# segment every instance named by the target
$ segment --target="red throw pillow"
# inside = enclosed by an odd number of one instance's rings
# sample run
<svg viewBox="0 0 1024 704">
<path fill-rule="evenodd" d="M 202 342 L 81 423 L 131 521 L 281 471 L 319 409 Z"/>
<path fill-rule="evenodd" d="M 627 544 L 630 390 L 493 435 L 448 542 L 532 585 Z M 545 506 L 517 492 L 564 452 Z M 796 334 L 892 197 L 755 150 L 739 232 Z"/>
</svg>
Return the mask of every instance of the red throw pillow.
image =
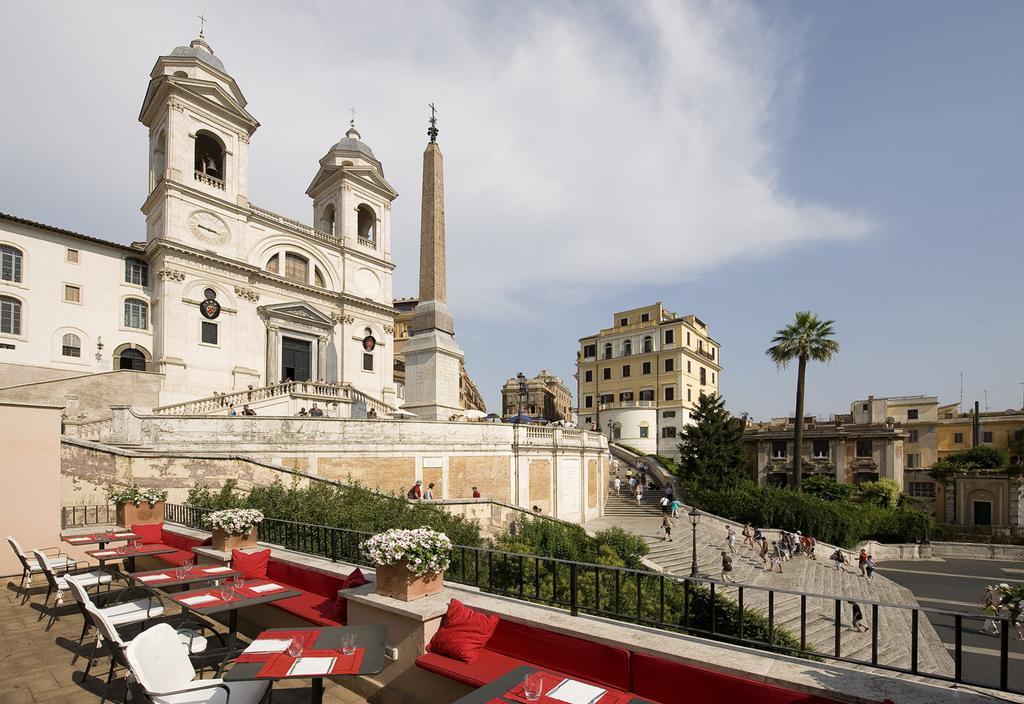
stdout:
<svg viewBox="0 0 1024 704">
<path fill-rule="evenodd" d="M 267 579 L 267 567 L 271 552 L 270 548 L 251 553 L 246 553 L 234 548 L 232 554 L 231 566 L 241 572 L 243 577 L 247 579 Z"/>
<path fill-rule="evenodd" d="M 348 589 L 364 585 L 369 583 L 359 568 L 356 568 L 350 575 L 343 580 L 340 589 Z M 339 595 L 337 599 L 338 605 L 338 613 L 343 624 L 347 624 L 347 599 L 343 596 Z"/>
<path fill-rule="evenodd" d="M 460 660 L 468 664 L 474 663 L 494 632 L 500 619 L 498 615 L 488 615 L 466 606 L 456 599 L 452 599 L 441 626 L 428 645 L 427 651 Z"/>
<path fill-rule="evenodd" d="M 155 524 L 132 524 L 129 529 L 134 533 L 139 536 L 144 545 L 158 544 L 162 543 L 162 536 L 163 522 Z"/>
</svg>

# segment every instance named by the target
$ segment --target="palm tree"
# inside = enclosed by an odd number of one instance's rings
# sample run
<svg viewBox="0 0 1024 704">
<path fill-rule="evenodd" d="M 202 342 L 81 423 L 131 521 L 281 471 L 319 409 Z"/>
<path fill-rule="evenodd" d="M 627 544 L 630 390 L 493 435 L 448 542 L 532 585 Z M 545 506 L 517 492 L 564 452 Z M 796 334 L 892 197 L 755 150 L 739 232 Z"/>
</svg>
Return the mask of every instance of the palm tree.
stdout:
<svg viewBox="0 0 1024 704">
<path fill-rule="evenodd" d="M 839 352 L 839 343 L 832 338 L 834 332 L 832 320 L 823 321 L 809 311 L 797 311 L 795 317 L 795 321 L 778 331 L 766 353 L 778 367 L 785 368 L 794 359 L 798 359 L 798 372 L 796 398 L 796 418 L 794 444 L 793 471 L 791 486 L 796 492 L 801 490 L 801 476 L 805 379 L 806 368 L 808 360 L 828 362 Z"/>
</svg>

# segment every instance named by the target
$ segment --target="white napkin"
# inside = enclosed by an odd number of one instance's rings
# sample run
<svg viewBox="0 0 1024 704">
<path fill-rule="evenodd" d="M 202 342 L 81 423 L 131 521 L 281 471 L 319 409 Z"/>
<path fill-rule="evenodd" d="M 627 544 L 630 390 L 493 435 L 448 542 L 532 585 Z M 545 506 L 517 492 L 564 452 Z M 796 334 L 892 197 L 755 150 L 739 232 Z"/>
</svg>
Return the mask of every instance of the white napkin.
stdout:
<svg viewBox="0 0 1024 704">
<path fill-rule="evenodd" d="M 115 538 L 116 537 L 122 538 L 125 537 L 133 536 L 136 535 L 132 532 L 124 532 L 120 533 L 117 533 L 113 534 Z"/>
<path fill-rule="evenodd" d="M 161 573 L 162 574 L 139 576 L 138 579 L 145 582 L 153 581 L 166 580 L 171 578 L 169 575 Z"/>
<path fill-rule="evenodd" d="M 202 571 L 205 573 L 216 573 L 231 572 L 233 568 L 221 566 L 220 567 L 204 568 Z"/>
<path fill-rule="evenodd" d="M 330 673 L 334 665 L 336 658 L 332 657 L 298 657 L 288 672 L 288 676 L 317 675 L 327 674 Z"/>
<path fill-rule="evenodd" d="M 566 679 L 557 686 L 546 694 L 547 697 L 572 704 L 591 704 L 597 701 L 607 690 L 570 679 Z"/>
<path fill-rule="evenodd" d="M 93 553 L 93 556 L 98 557 L 103 557 L 110 556 L 119 554 L 113 550 L 108 550 L 106 551 L 101 551 Z"/>
<path fill-rule="evenodd" d="M 290 643 L 292 639 L 259 639 L 253 642 L 245 649 L 244 653 L 271 653 L 284 651 Z"/>
<path fill-rule="evenodd" d="M 66 542 L 76 543 L 89 542 L 91 539 L 87 537 L 78 537 L 76 538 L 68 538 Z"/>
<path fill-rule="evenodd" d="M 210 595 L 200 595 L 197 596 L 180 599 L 179 602 L 192 606 L 219 600 L 215 597 Z"/>
<path fill-rule="evenodd" d="M 283 589 L 283 587 L 274 583 L 268 583 L 260 586 L 252 587 L 251 591 L 258 593 Z"/>
</svg>

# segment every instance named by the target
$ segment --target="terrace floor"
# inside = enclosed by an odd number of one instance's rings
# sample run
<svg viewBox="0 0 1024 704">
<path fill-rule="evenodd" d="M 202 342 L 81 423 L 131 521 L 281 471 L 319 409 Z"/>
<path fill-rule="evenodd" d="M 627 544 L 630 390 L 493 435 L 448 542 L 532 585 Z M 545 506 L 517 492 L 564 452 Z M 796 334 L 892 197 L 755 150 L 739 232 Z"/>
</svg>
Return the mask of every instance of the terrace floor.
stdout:
<svg viewBox="0 0 1024 704">
<path fill-rule="evenodd" d="M 82 617 L 73 603 L 63 605 L 60 610 L 61 617 L 50 630 L 46 630 L 47 618 L 40 607 L 46 588 L 34 589 L 31 601 L 23 605 L 17 589 L 18 579 L 4 578 L 0 595 L 0 704 L 24 704 L 38 702 L 97 703 L 103 692 L 109 661 L 101 654 L 85 682 L 83 676 L 87 662 L 83 655 L 72 667 L 71 662 L 82 626 Z M 301 682 L 275 684 L 273 700 L 276 704 L 299 704 L 310 700 L 309 688 Z M 333 704 L 358 704 L 367 701 L 339 684 L 325 681 L 324 701 Z M 108 701 L 124 702 L 125 681 L 122 669 L 111 685 Z M 132 700 L 138 702 L 146 700 L 137 690 Z M 41 577 L 35 583 L 42 584 Z"/>
</svg>

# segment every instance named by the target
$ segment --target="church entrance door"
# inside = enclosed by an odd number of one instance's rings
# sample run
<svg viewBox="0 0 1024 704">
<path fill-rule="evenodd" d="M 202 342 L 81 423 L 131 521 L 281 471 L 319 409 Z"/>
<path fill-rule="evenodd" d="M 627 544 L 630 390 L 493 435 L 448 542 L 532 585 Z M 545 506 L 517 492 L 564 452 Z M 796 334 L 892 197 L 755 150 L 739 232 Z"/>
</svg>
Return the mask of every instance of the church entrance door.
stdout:
<svg viewBox="0 0 1024 704">
<path fill-rule="evenodd" d="M 284 336 L 282 340 L 282 363 L 281 380 L 306 381 L 311 380 L 312 360 L 312 345 L 311 341 Z"/>
</svg>

